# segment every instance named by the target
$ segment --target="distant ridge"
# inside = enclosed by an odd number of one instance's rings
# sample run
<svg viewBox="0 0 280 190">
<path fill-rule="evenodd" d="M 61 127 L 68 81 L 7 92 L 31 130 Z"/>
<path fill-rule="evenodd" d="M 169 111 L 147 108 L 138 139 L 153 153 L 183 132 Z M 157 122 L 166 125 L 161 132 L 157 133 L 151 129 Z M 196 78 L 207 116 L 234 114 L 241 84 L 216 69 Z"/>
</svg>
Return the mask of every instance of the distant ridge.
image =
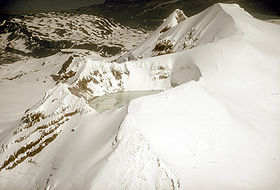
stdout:
<svg viewBox="0 0 280 190">
<path fill-rule="evenodd" d="M 261 19 L 265 19 L 280 18 L 280 9 L 277 5 L 276 1 L 246 0 L 207 0 L 203 1 L 189 0 L 187 1 L 181 0 L 131 0 L 105 0 L 104 4 L 94 5 L 77 9 L 77 12 L 99 15 L 103 16 L 106 18 L 112 18 L 123 24 L 136 27 L 146 27 L 154 31 L 161 23 L 163 19 L 167 17 L 170 13 L 176 9 L 181 9 L 188 17 L 196 14 L 211 6 L 214 3 L 237 3 L 255 17 Z"/>
</svg>

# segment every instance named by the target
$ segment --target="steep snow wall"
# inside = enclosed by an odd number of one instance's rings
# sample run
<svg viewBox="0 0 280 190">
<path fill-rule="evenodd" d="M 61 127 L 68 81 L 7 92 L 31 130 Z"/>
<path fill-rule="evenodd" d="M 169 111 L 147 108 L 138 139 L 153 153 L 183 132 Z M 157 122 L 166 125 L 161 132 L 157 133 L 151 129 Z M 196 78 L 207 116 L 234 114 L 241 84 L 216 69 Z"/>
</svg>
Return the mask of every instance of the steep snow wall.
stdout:
<svg viewBox="0 0 280 190">
<path fill-rule="evenodd" d="M 137 61 L 131 61 L 119 64 L 114 62 L 94 61 L 91 59 L 86 59 L 84 61 L 77 64 L 73 62 L 69 66 L 64 73 L 60 73 L 57 77 L 60 81 L 65 82 L 69 85 L 69 90 L 74 94 L 80 97 L 84 97 L 86 100 L 109 93 L 113 93 L 121 91 L 150 90 L 163 90 L 168 89 L 175 85 L 180 81 L 187 82 L 191 80 L 198 80 L 201 74 L 197 66 L 188 61 L 175 61 L 167 56 L 163 57 L 144 59 Z M 64 80 L 65 76 L 69 76 L 68 80 Z M 73 74 L 66 74 L 71 73 Z"/>
</svg>

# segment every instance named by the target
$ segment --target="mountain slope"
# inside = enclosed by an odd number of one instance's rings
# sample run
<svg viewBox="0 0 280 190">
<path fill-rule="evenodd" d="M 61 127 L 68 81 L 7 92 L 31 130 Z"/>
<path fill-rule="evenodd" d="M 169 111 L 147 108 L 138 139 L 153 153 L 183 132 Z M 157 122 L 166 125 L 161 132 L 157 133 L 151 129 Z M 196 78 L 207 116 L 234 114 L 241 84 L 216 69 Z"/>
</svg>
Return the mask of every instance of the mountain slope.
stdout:
<svg viewBox="0 0 280 190">
<path fill-rule="evenodd" d="M 190 0 L 186 1 L 180 0 L 132 0 L 128 1 L 124 0 L 105 0 L 103 4 L 95 5 L 78 9 L 77 12 L 82 13 L 98 15 L 102 16 L 106 18 L 113 18 L 117 21 L 125 25 L 146 28 L 154 30 L 158 28 L 162 21 L 164 19 L 173 11 L 177 9 L 182 9 L 187 16 L 192 16 L 201 12 L 212 5 L 216 3 L 237 3 L 255 17 L 259 19 L 280 18 L 280 13 L 279 8 L 277 5 L 277 1 L 273 0 L 272 1 L 254 0 Z"/>
<path fill-rule="evenodd" d="M 104 18 L 91 15 L 68 13 L 51 12 L 49 13 L 44 13 L 16 16 L 12 16 L 2 21 L 0 28 L 0 38 L 1 40 L 0 47 L 2 54 L 0 60 L 2 64 L 12 62 L 18 58 L 29 56 L 37 58 L 53 55 L 63 49 L 71 48 L 74 49 L 82 49 L 94 51 L 104 57 L 108 57 L 113 56 L 132 48 L 131 40 L 136 44 L 141 42 L 146 36 L 144 31 L 129 28 Z M 7 59 L 8 55 L 12 55 L 11 60 Z"/>
<path fill-rule="evenodd" d="M 256 19 L 234 4 L 216 4 L 203 12 L 187 19 L 181 11 L 176 10 L 149 39 L 131 51 L 135 57 L 130 61 L 118 63 L 83 53 L 69 54 L 52 70 L 48 70 L 51 88 L 41 100 L 20 116 L 20 119 L 12 122 L 7 121 L 8 126 L 1 128 L 1 141 L 2 147 L 0 157 L 1 174 L 0 187 L 4 189 L 33 189 L 193 189 L 222 190 L 226 189 L 241 190 L 272 190 L 280 188 L 280 127 L 279 115 L 280 111 L 280 49 L 280 26 Z M 112 99 L 113 109 L 100 113 L 89 106 L 93 100 L 106 94 L 134 90 L 164 90 L 164 92 L 134 99 L 127 105 L 119 108 Z M 160 38 L 168 39 L 175 43 L 171 53 L 162 55 L 154 55 L 151 47 L 155 47 Z M 194 34 L 199 36 L 196 44 L 191 48 L 179 48 L 191 28 L 195 28 Z M 1 72 L 8 76 L 12 66 L 1 67 Z M 28 75 L 13 79 L 15 86 Z M 62 55 L 58 54 L 44 59 L 56 59 Z M 8 83 L 9 79 L 2 79 L 3 86 Z M 11 111 L 7 111 L 9 119 L 14 115 Z M 29 72 L 29 77 L 34 78 L 36 74 Z M 166 27 L 170 29 L 161 32 Z M 19 93 L 15 87 L 14 92 Z"/>
<path fill-rule="evenodd" d="M 163 24 L 146 40 L 141 44 L 131 50 L 123 55 L 117 60 L 120 62 L 127 60 L 135 60 L 135 59 L 151 57 L 165 54 L 177 52 L 190 49 L 198 45 L 202 45 L 204 44 L 213 42 L 226 37 L 230 36 L 234 34 L 243 33 L 244 27 L 236 24 L 234 19 L 221 4 L 217 4 L 209 8 L 199 14 L 187 19 L 184 15 L 182 20 L 175 25 L 173 20 L 179 17 L 178 15 L 182 14 L 179 10 L 175 10 Z M 236 11 L 239 12 L 240 16 L 246 17 L 248 13 L 241 11 L 239 7 L 235 7 Z M 221 24 L 224 27 L 216 27 Z"/>
</svg>

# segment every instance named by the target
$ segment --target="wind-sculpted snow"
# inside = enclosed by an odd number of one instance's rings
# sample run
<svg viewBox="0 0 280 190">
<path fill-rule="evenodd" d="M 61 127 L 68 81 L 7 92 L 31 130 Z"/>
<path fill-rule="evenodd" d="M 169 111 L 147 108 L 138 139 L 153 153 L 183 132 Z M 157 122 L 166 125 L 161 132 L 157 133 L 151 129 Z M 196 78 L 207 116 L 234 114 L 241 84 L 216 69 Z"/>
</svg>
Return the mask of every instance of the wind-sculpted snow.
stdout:
<svg viewBox="0 0 280 190">
<path fill-rule="evenodd" d="M 10 139 L 7 139 L 7 145 L 4 139 L 2 139 L 1 158 L 8 158 L 4 160 L 1 159 L 1 164 L 0 170 L 6 169 L 7 170 L 13 169 L 15 167 L 19 164 L 28 159 L 28 162 L 32 162 L 32 158 L 39 153 L 58 137 L 58 136 L 64 129 L 67 125 L 68 121 L 74 116 L 89 112 L 92 110 L 87 104 L 85 104 L 84 100 L 72 95 L 64 85 L 60 85 L 49 91 L 43 99 L 43 100 L 33 107 L 27 110 L 22 118 L 18 127 L 13 133 Z"/>
<path fill-rule="evenodd" d="M 34 106 L 27 110 L 21 118 L 19 124 L 13 127 L 11 131 L 7 130 L 4 132 L 5 136 L 1 141 L 2 146 L 1 153 L 1 171 L 9 175 L 21 170 L 27 164 L 36 171 L 37 166 L 41 167 L 44 163 L 36 159 L 42 153 L 52 151 L 52 146 L 57 146 L 65 134 L 67 137 L 69 133 L 74 133 L 79 129 L 79 120 L 89 114 L 93 114 L 95 118 L 99 114 L 86 104 L 93 98 L 109 93 L 118 92 L 126 90 L 162 90 L 171 88 L 171 79 L 172 67 L 171 62 L 164 62 L 160 59 L 150 60 L 144 60 L 140 62 L 127 62 L 123 64 L 118 64 L 113 62 L 93 61 L 91 56 L 83 54 L 70 54 L 61 62 L 52 78 L 57 85 L 47 92 L 44 98 Z M 174 172 L 163 163 L 149 147 L 148 143 L 144 140 L 141 133 L 137 133 L 128 139 L 130 146 L 125 145 L 125 149 L 132 154 L 140 147 L 144 146 L 142 152 L 131 157 L 122 158 L 127 161 L 123 163 L 126 167 L 132 163 L 129 175 L 138 176 L 143 167 L 147 169 L 152 168 L 159 177 L 154 183 L 153 178 L 144 175 L 139 178 L 142 182 L 134 181 L 129 187 L 137 186 L 139 188 L 150 188 L 155 186 L 160 187 L 167 186 L 174 189 L 180 188 L 180 183 Z M 103 184 L 102 181 L 92 182 L 92 187 L 103 188 L 113 188 L 121 179 L 124 183 L 120 188 L 126 187 L 124 174 L 121 169 L 118 175 L 124 179 L 116 178 L 110 183 Z M 123 149 L 123 145 L 117 146 L 121 141 L 117 140 L 123 132 L 117 132 L 111 141 L 115 153 L 117 157 L 122 156 Z M 115 164 L 115 160 L 112 165 L 107 163 L 99 171 L 95 179 L 101 178 L 103 181 L 103 173 L 109 171 Z M 137 166 L 139 170 L 134 170 L 136 161 L 139 154 L 144 156 L 141 167 Z M 49 175 L 47 179 L 47 185 L 52 183 Z M 49 169 L 41 169 L 40 173 L 44 173 Z M 38 188 L 43 187 L 44 183 L 39 183 Z M 146 163 L 145 159 L 151 159 L 150 163 Z M 47 160 L 46 163 L 51 163 L 52 159 Z M 146 183 L 146 178 L 149 178 L 149 184 Z M 124 108 L 122 115 L 127 111 Z M 72 75 L 67 75 L 67 73 L 75 73 Z M 60 185 L 65 185 L 64 182 Z M 65 78 L 66 75 L 70 77 Z M 112 155 L 109 157 L 116 157 Z M 32 187 L 32 185 L 26 187 Z"/>
<path fill-rule="evenodd" d="M 115 55 L 128 50 L 145 39 L 147 35 L 144 31 L 129 28 L 104 18 L 91 15 L 67 13 L 58 13 L 53 12 L 49 13 L 42 13 L 31 15 L 24 15 L 20 17 L 12 17 L 5 20 L 3 22 L 0 26 L 0 36 L 1 42 L 0 47 L 3 54 L 1 57 L 2 64 L 11 62 L 15 59 L 7 60 L 8 55 L 11 54 L 16 60 L 22 56 L 43 57 L 57 53 L 60 49 L 69 48 L 84 49 L 97 52 L 99 55 L 107 57 Z M 131 43 L 132 40 L 134 44 Z"/>
<path fill-rule="evenodd" d="M 146 40 L 142 43 L 123 55 L 118 59 L 118 62 L 122 62 L 126 60 L 133 60 L 178 52 L 183 50 L 187 50 L 191 49 L 196 46 L 205 44 L 210 43 L 229 36 L 233 34 L 237 34 L 243 28 L 236 28 L 238 27 L 235 23 L 232 17 L 224 8 L 221 4 L 217 4 L 196 15 L 190 18 L 186 18 L 180 10 L 175 10 L 153 34 Z M 240 14 L 248 14 L 242 12 Z M 238 12 L 239 7 L 236 7 Z"/>
<path fill-rule="evenodd" d="M 51 75 L 53 79 L 56 83 L 65 83 L 69 84 L 69 90 L 78 97 L 82 97 L 87 100 L 89 100 L 95 97 L 110 93 L 133 90 L 157 90 L 170 88 L 177 83 L 178 80 L 185 80 L 185 82 L 192 80 L 198 80 L 201 75 L 198 67 L 191 63 L 179 63 L 173 64 L 172 59 L 167 58 L 163 62 L 162 58 L 145 59 L 140 61 L 132 61 L 119 64 L 120 63 L 101 61 L 94 61 L 89 56 L 81 55 L 83 56 L 71 55 L 63 64 L 60 69 L 55 75 Z M 187 68 L 180 71 L 182 75 L 173 76 L 172 73 L 177 73 L 177 68 L 172 69 L 175 65 Z"/>
<path fill-rule="evenodd" d="M 30 97 L 36 99 L 37 103 L 32 107 L 30 99 L 25 105 L 23 99 L 14 101 L 23 103 L 21 108 L 8 108 L 9 104 L 0 102 L 8 111 L 1 110 L 1 120 L 0 137 L 1 150 L 0 157 L 0 189 L 80 189 L 151 189 L 264 190 L 274 190 L 280 188 L 280 95 L 280 49 L 280 26 L 253 18 L 237 5 L 216 4 L 201 13 L 187 19 L 180 10 L 176 10 L 149 39 L 120 58 L 118 63 L 100 57 L 90 52 L 66 50 L 54 56 L 1 66 L 1 90 L 12 84 L 17 88 L 4 91 L 2 97 L 20 92 L 23 87 L 35 91 Z M 109 109 L 100 109 L 91 105 L 97 103 L 99 98 L 126 91 L 130 92 L 141 91 L 162 91 L 159 93 L 138 98 L 121 107 L 113 102 Z M 31 79 L 38 79 L 45 96 L 41 100 L 35 82 L 26 83 Z M 25 68 L 17 66 L 24 63 L 30 66 Z M 26 111 L 22 114 L 22 106 Z"/>
</svg>

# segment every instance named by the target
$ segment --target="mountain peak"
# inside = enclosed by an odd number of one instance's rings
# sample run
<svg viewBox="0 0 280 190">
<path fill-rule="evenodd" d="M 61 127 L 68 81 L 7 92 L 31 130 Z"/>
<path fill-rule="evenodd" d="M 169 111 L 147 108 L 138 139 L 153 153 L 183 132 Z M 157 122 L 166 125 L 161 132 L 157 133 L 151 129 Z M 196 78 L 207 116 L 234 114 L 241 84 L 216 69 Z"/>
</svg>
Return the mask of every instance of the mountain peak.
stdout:
<svg viewBox="0 0 280 190">
<path fill-rule="evenodd" d="M 210 8 L 209 6 L 209 10 L 216 12 L 223 11 L 229 15 L 233 16 L 234 15 L 238 14 L 239 15 L 244 15 L 252 17 L 251 15 L 237 4 L 218 3 L 213 4 Z"/>
<path fill-rule="evenodd" d="M 184 13 L 182 10 L 179 9 L 174 10 L 165 20 L 164 18 L 164 22 L 161 25 L 156 31 L 155 33 L 162 33 L 170 29 L 171 28 L 172 28 L 186 19 L 187 19 L 187 15 L 186 17 Z"/>
<path fill-rule="evenodd" d="M 251 17 L 247 12 L 236 4 L 230 4 L 216 3 L 200 13 L 189 18 L 186 17 L 182 10 L 176 9 L 170 14 L 153 34 L 153 35 L 141 44 L 119 58 L 117 61 L 122 62 L 127 59 L 130 60 L 172 53 L 178 52 L 179 51 L 192 49 L 198 45 L 209 43 L 238 33 L 242 33 L 244 29 L 243 24 L 245 20 Z"/>
</svg>

